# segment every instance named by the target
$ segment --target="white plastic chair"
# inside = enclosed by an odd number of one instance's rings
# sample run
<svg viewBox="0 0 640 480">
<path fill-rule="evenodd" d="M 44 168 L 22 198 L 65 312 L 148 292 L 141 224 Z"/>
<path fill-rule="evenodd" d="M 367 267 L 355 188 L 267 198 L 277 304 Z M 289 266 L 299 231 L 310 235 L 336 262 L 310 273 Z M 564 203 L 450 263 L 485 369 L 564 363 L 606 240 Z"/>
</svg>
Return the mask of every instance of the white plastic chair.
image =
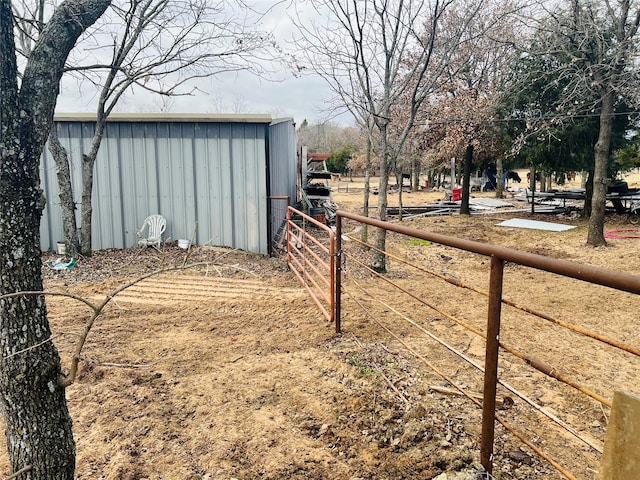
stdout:
<svg viewBox="0 0 640 480">
<path fill-rule="evenodd" d="M 162 235 L 166 228 L 166 219 L 161 215 L 155 214 L 147 217 L 144 222 L 141 228 L 137 231 L 137 237 L 141 238 L 138 240 L 138 245 L 145 246 L 152 246 L 159 248 L 162 242 Z M 145 238 L 142 238 L 144 229 L 147 228 L 147 234 Z"/>
</svg>

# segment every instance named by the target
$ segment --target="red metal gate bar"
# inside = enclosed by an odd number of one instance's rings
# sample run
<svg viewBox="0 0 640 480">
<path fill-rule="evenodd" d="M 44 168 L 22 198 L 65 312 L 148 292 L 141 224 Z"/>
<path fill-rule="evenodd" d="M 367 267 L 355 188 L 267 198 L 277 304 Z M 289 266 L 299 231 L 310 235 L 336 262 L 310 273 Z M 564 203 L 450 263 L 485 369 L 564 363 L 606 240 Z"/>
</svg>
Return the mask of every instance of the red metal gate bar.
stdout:
<svg viewBox="0 0 640 480">
<path fill-rule="evenodd" d="M 335 322 L 335 291 L 333 287 L 335 283 L 335 235 L 332 229 L 324 224 L 296 209 L 289 207 L 287 211 L 287 260 L 289 267 L 296 276 L 326 318 L 330 322 Z M 328 236 L 328 247 L 318 240 L 302 226 L 298 225 L 291 220 L 293 215 L 297 216 L 309 223 L 325 231 Z M 311 248 L 312 244 L 319 248 L 320 253 L 316 252 Z M 328 255 L 328 260 L 321 259 L 322 254 Z"/>
</svg>

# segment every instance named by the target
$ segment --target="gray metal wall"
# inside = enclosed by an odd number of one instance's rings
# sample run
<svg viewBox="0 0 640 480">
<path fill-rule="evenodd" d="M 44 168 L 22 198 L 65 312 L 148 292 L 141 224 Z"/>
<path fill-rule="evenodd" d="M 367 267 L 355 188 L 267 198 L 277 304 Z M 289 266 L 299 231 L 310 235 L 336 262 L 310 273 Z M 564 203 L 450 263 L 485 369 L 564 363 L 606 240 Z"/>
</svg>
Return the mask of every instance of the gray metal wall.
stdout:
<svg viewBox="0 0 640 480">
<path fill-rule="evenodd" d="M 285 119 L 281 120 L 274 120 L 270 127 L 269 144 L 269 168 L 271 191 L 271 195 L 286 196 L 290 196 L 292 204 L 296 202 L 296 140 L 295 125 L 292 119 Z"/>
<path fill-rule="evenodd" d="M 268 145 L 280 152 L 283 144 L 296 140 L 278 136 L 269 142 L 269 123 L 264 121 L 199 121 L 109 121 L 96 163 L 94 182 L 92 235 L 94 249 L 131 247 L 137 243 L 136 232 L 148 215 L 158 213 L 167 219 L 166 237 L 175 240 L 181 238 L 190 239 L 195 231 L 195 243 L 233 247 L 257 253 L 268 253 L 268 165 L 279 171 L 282 163 L 295 164 L 295 147 L 292 158 L 268 159 Z M 41 181 L 47 200 L 41 227 L 41 245 L 43 250 L 53 250 L 57 241 L 63 238 L 55 165 L 46 149 L 41 164 Z M 60 141 L 69 151 L 75 199 L 79 205 L 81 191 L 81 155 L 88 151 L 95 123 L 91 121 L 56 121 Z M 279 179 L 276 189 L 287 188 L 288 174 L 279 173 L 270 177 Z M 282 165 L 282 173 L 289 168 Z"/>
<path fill-rule="evenodd" d="M 295 125 L 292 119 L 275 120 L 270 127 L 269 140 L 269 163 L 268 167 L 270 190 L 270 196 L 286 196 L 290 198 L 289 205 L 295 205 L 296 201 L 297 176 L 296 167 L 296 142 Z M 278 211 L 271 211 L 270 240 L 278 239 L 284 226 L 283 217 L 287 213 L 282 210 L 286 206 L 283 201 L 269 203 L 273 207 L 277 207 Z"/>
</svg>

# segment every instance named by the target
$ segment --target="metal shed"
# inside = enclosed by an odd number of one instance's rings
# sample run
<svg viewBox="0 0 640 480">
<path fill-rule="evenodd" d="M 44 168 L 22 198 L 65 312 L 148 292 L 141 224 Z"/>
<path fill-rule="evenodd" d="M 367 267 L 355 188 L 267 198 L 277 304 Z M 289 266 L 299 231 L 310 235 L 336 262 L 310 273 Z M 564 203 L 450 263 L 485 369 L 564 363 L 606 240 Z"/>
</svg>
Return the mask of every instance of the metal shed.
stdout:
<svg viewBox="0 0 640 480">
<path fill-rule="evenodd" d="M 272 120 L 271 115 L 236 115 L 114 114 L 109 118 L 96 163 L 94 176 L 92 237 L 94 249 L 131 247 L 136 244 L 136 232 L 148 215 L 158 213 L 168 219 L 165 237 L 171 240 L 195 238 L 193 243 L 232 247 L 263 254 L 271 253 L 272 226 L 269 196 L 290 196 L 295 202 L 296 172 L 295 127 L 292 119 Z M 56 115 L 55 123 L 61 143 L 68 151 L 76 203 L 80 203 L 82 157 L 88 150 L 95 128 L 95 115 Z M 41 182 L 47 201 L 41 225 L 41 249 L 54 250 L 57 241 L 63 239 L 62 216 L 59 202 L 55 162 L 46 148 L 41 163 Z"/>
</svg>

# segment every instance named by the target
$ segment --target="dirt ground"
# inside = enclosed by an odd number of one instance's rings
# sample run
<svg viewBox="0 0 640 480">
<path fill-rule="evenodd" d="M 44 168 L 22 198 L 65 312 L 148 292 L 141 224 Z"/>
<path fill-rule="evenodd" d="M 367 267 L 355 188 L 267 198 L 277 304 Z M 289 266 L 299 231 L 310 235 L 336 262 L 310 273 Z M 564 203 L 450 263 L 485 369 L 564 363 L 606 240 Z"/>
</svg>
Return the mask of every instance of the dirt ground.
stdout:
<svg viewBox="0 0 640 480">
<path fill-rule="evenodd" d="M 287 267 L 285 258 L 268 258 L 222 248 L 194 248 L 188 261 L 208 263 L 195 268 L 151 277 L 117 295 L 96 322 L 83 351 L 80 377 L 67 391 L 77 445 L 77 479 L 345 479 L 470 479 L 479 469 L 480 409 L 465 397 L 448 393 L 452 386 L 432 366 L 471 393 L 482 392 L 482 376 L 423 332 L 439 337 L 482 366 L 484 341 L 451 319 L 457 319 L 479 330 L 486 328 L 486 297 L 454 286 L 402 262 L 403 260 L 481 290 L 488 290 L 488 259 L 445 247 L 389 234 L 388 249 L 393 253 L 387 277 L 410 293 L 406 296 L 357 262 L 369 258 L 356 243 L 360 234 L 349 224 L 344 231 L 354 239 L 345 243 L 343 333 L 337 335 Z M 501 387 L 499 415 L 580 479 L 595 479 L 610 409 L 531 369 L 520 359 L 501 352 L 499 377 L 576 431 L 583 441 L 532 411 L 520 397 Z M 586 248 L 586 222 L 574 216 L 534 216 L 538 219 L 577 226 L 560 233 L 495 226 L 507 217 L 532 218 L 526 213 L 456 216 L 404 219 L 403 225 L 635 274 L 640 269 L 640 239 L 611 239 L 604 248 Z M 504 298 L 640 349 L 638 297 L 510 264 L 505 267 Z M 608 400 L 619 389 L 638 391 L 639 359 L 507 306 L 503 308 L 502 341 L 543 361 Z M 182 263 L 186 252 L 169 244 L 159 252 L 151 248 L 96 252 L 91 258 L 81 258 L 73 271 L 44 270 L 47 290 L 69 292 L 97 302 L 119 286 L 159 267 Z M 559 479 L 564 477 L 499 425 L 496 429 L 494 476 L 500 479 Z M 49 297 L 48 305 L 54 336 L 66 366 L 89 313 L 87 307 L 68 298 Z M 334 198 L 342 209 L 362 213 L 361 179 L 343 180 L 334 186 Z M 443 192 L 423 191 L 402 195 L 406 205 L 419 205 L 443 198 Z M 606 229 L 630 228 L 622 215 L 609 214 Z M 0 475 L 10 475 L 5 452 L 0 454 Z"/>
</svg>

